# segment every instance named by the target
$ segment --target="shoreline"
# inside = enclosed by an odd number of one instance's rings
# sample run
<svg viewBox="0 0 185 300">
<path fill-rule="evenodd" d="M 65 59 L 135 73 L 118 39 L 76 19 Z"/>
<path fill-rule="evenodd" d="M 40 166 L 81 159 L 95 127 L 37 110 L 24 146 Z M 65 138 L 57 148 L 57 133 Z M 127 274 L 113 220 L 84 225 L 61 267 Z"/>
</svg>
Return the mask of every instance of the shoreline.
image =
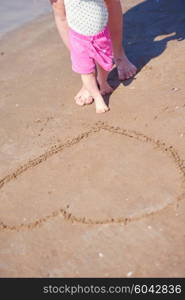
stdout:
<svg viewBox="0 0 185 300">
<path fill-rule="evenodd" d="M 7 38 L 12 36 L 12 34 L 16 34 L 16 32 L 21 31 L 21 30 L 30 26 L 34 24 L 35 23 L 37 23 L 41 22 L 47 18 L 48 18 L 52 16 L 52 10 L 51 12 L 45 13 L 39 14 L 41 15 L 36 16 L 29 20 L 25 21 L 25 22 L 18 25 L 14 25 L 14 28 L 8 30 L 3 32 L 0 32 L 0 42 Z"/>
<path fill-rule="evenodd" d="M 17 0 L 12 3 L 12 1 L 10 0 L 2 0 L 0 14 L 0 39 L 5 35 L 13 30 L 17 29 L 38 18 L 46 14 L 48 14 L 52 12 L 52 8 L 48 0 Z"/>
<path fill-rule="evenodd" d="M 0 35 L 0 45 L 2 44 L 6 45 L 6 44 L 10 38 L 10 41 L 13 40 L 14 40 L 14 36 L 18 35 L 18 37 L 21 32 L 26 32 L 26 30 L 29 34 L 29 30 L 33 28 L 38 24 L 38 26 L 42 25 L 46 20 L 50 21 L 50 25 L 51 27 L 52 19 L 54 20 L 52 13 L 52 12 L 48 13 L 45 13 L 40 15 L 29 21 L 28 21 L 21 25 L 15 28 L 3 33 L 4 34 Z M 45 30 L 47 30 L 47 26 L 45 26 Z M 26 38 L 25 35 L 24 33 L 24 38 Z M 17 46 L 16 44 L 15 47 Z M 54 22 L 53 23 L 54 26 Z"/>
</svg>

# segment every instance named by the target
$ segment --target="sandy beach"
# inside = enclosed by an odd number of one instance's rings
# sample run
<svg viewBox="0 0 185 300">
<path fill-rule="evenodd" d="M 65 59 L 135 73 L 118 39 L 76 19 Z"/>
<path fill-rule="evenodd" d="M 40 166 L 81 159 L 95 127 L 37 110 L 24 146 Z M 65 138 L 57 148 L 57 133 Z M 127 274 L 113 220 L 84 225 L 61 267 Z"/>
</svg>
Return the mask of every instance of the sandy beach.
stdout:
<svg viewBox="0 0 185 300">
<path fill-rule="evenodd" d="M 114 88 L 113 94 L 105 99 L 110 105 L 110 112 L 100 115 L 95 113 L 94 104 L 82 107 L 76 105 L 73 98 L 81 85 L 79 76 L 72 72 L 69 56 L 57 32 L 52 14 L 43 16 L 3 36 L 0 41 L 0 246 L 0 277 L 185 277 L 185 271 L 185 132 L 185 19 L 184 14 L 185 4 L 183 0 L 122 0 L 125 20 L 125 48 L 129 58 L 137 66 L 139 71 L 134 78 L 123 82 L 118 82 L 116 69 L 110 73 L 109 82 Z"/>
</svg>

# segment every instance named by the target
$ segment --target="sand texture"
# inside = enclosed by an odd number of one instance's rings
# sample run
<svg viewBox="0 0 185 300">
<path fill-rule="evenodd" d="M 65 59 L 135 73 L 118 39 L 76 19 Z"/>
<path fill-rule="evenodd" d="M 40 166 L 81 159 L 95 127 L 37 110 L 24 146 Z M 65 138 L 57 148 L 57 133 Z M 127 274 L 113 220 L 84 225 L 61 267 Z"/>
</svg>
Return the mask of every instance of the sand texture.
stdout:
<svg viewBox="0 0 185 300">
<path fill-rule="evenodd" d="M 139 70 L 135 77 L 122 83 L 118 81 L 115 68 L 110 74 L 109 81 L 114 88 L 113 94 L 105 99 L 110 105 L 110 112 L 100 115 L 95 113 L 94 104 L 82 107 L 77 106 L 73 99 L 81 84 L 78 76 L 72 72 L 69 55 L 61 41 L 51 15 L 43 17 L 23 27 L 4 36 L 0 42 L 0 60 L 1 64 L 0 83 L 0 277 L 185 277 L 185 271 L 185 143 L 185 28 L 184 1 L 157 0 L 124 0 L 123 11 L 125 18 L 125 48 L 129 58 L 136 64 Z"/>
</svg>

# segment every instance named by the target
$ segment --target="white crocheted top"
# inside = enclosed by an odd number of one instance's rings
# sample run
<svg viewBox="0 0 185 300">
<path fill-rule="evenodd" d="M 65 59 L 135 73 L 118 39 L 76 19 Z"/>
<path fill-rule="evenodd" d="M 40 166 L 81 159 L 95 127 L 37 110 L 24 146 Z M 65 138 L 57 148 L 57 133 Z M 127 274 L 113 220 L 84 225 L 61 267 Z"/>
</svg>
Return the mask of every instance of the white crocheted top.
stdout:
<svg viewBox="0 0 185 300">
<path fill-rule="evenodd" d="M 108 11 L 105 3 L 104 0 L 64 0 L 67 21 L 70 28 L 71 28 L 75 31 L 86 36 L 95 35 L 101 32 L 108 22 Z"/>
</svg>

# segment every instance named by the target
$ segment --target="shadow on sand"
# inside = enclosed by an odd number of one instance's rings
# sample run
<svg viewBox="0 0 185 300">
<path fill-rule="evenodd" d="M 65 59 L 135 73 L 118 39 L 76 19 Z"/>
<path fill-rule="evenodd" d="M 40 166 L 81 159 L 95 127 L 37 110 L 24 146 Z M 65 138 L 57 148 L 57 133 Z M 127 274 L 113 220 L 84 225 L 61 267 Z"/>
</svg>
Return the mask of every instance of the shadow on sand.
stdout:
<svg viewBox="0 0 185 300">
<path fill-rule="evenodd" d="M 128 10 L 124 15 L 124 48 L 128 57 L 137 67 L 139 71 L 154 58 L 162 54 L 165 50 L 169 41 L 173 40 L 182 41 L 185 37 L 185 0 L 146 0 Z M 117 75 L 117 70 L 115 69 L 109 74 L 109 84 L 115 89 L 119 86 L 120 82 Z M 135 79 L 133 78 L 122 82 L 126 87 Z M 109 103 L 109 97 L 106 97 L 105 102 Z"/>
</svg>

